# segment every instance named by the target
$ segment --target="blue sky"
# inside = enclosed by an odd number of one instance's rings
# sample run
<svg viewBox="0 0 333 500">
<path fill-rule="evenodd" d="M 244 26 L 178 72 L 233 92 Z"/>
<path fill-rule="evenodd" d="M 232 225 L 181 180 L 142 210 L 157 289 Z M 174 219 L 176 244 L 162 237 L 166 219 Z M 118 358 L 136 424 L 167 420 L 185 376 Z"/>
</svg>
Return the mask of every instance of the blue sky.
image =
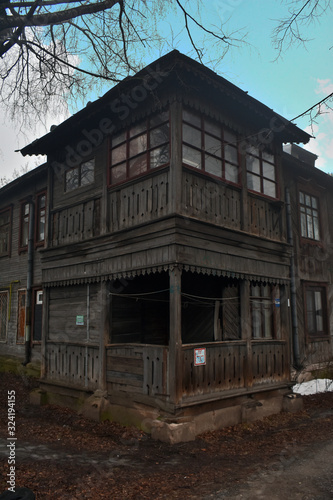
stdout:
<svg viewBox="0 0 333 500">
<path fill-rule="evenodd" d="M 243 33 L 247 33 L 245 39 L 247 43 L 230 49 L 219 65 L 214 69 L 218 73 L 288 119 L 292 119 L 333 91 L 333 41 L 332 28 L 333 10 L 328 11 L 317 22 L 304 29 L 309 40 L 305 47 L 294 45 L 284 52 L 280 58 L 276 60 L 277 54 L 273 47 L 271 37 L 277 19 L 285 16 L 287 12 L 287 2 L 278 0 L 213 0 L 204 4 L 201 21 L 207 26 L 224 24 L 225 31 L 230 32 L 243 28 Z M 308 116 L 295 121 L 299 127 L 316 136 L 305 148 L 320 156 L 315 165 L 327 172 L 333 172 L 333 112 L 320 115 L 311 131 Z M 0 175 L 10 176 L 14 169 L 26 164 L 28 159 L 13 151 L 45 133 L 45 129 L 41 128 L 35 132 L 27 131 L 25 137 L 18 135 L 15 129 L 8 122 L 0 128 Z M 165 44 L 162 52 L 157 50 L 147 54 L 146 64 L 150 63 L 164 53 L 174 48 L 193 57 L 190 43 L 184 30 L 170 47 Z M 161 24 L 161 35 L 170 43 L 170 22 L 174 33 L 181 30 L 183 19 L 179 11 L 178 14 L 167 14 Z M 86 101 L 96 99 L 93 93 Z M 195 29 L 194 32 L 198 40 L 201 36 Z M 32 158 L 32 164 L 36 166 L 36 158 Z M 194 8 L 195 2 L 187 3 Z M 217 54 L 212 52 L 212 59 Z"/>
</svg>

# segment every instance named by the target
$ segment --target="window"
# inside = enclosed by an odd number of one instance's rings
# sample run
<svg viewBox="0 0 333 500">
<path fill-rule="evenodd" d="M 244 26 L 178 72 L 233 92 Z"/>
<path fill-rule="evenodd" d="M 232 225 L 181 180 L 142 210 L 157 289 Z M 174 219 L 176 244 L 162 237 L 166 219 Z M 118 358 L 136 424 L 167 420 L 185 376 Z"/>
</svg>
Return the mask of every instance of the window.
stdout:
<svg viewBox="0 0 333 500">
<path fill-rule="evenodd" d="M 8 303 L 8 292 L 0 292 L 0 342 L 6 342 L 7 338 L 7 325 Z"/>
<path fill-rule="evenodd" d="M 9 256 L 10 254 L 11 231 L 11 208 L 0 211 L 0 256 Z"/>
<path fill-rule="evenodd" d="M 280 308 L 280 292 L 278 286 L 272 286 L 274 285 L 253 283 L 250 288 L 250 299 L 252 323 L 252 337 L 258 339 L 263 338 L 270 339 L 279 337 L 280 319 L 279 306 Z"/>
<path fill-rule="evenodd" d="M 26 202 L 21 203 L 21 208 L 20 229 L 20 251 L 26 250 L 28 246 L 29 230 L 30 210 L 30 206 L 29 202 L 24 201 Z"/>
<path fill-rule="evenodd" d="M 327 326 L 326 292 L 326 288 L 322 286 L 317 286 L 305 285 L 305 299 L 306 321 L 306 326 L 307 334 L 311 337 L 320 337 L 328 335 Z"/>
<path fill-rule="evenodd" d="M 165 111 L 146 120 L 137 124 L 129 129 L 121 132 L 111 138 L 110 169 L 109 183 L 113 185 L 141 175 L 165 165 L 169 162 L 169 112 Z"/>
<path fill-rule="evenodd" d="M 202 170 L 209 174 L 224 180 L 235 183 L 239 183 L 239 168 L 237 138 L 235 134 L 222 128 L 220 125 L 205 117 L 200 116 L 187 110 L 183 110 L 182 139 L 182 157 L 183 164 L 195 168 Z"/>
<path fill-rule="evenodd" d="M 46 193 L 42 193 L 37 196 L 36 203 L 36 226 L 35 241 L 36 245 L 43 244 L 45 239 L 45 234 L 46 212 Z"/>
<path fill-rule="evenodd" d="M 303 192 L 299 192 L 300 217 L 301 229 L 301 237 L 307 238 L 319 241 L 320 240 L 319 221 L 319 204 L 318 199 L 314 196 L 307 194 Z"/>
<path fill-rule="evenodd" d="M 277 198 L 277 190 L 276 173 L 274 159 L 274 155 L 265 151 L 262 151 L 255 147 L 250 146 L 247 150 L 246 155 L 247 179 L 247 183 L 248 189 L 265 195 L 273 198 Z"/>
<path fill-rule="evenodd" d="M 26 312 L 26 291 L 21 289 L 18 293 L 18 305 L 17 326 L 17 343 L 24 343 L 25 337 Z"/>
<path fill-rule="evenodd" d="M 65 192 L 70 191 L 78 188 L 84 186 L 88 185 L 94 182 L 95 159 L 91 159 L 87 161 L 82 163 L 76 167 L 70 170 L 66 171 L 65 176 Z"/>
</svg>

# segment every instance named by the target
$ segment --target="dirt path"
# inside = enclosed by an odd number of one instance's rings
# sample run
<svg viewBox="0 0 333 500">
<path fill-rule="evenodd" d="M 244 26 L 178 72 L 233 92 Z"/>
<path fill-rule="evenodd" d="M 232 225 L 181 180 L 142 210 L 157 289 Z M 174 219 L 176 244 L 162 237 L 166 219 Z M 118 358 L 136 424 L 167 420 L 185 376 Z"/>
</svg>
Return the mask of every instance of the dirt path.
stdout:
<svg viewBox="0 0 333 500">
<path fill-rule="evenodd" d="M 154 441 L 148 436 L 133 428 L 126 429 L 110 422 L 96 423 L 85 419 L 70 410 L 53 406 L 37 407 L 29 405 L 28 396 L 32 381 L 0 373 L 0 492 L 5 489 L 8 470 L 8 450 L 5 445 L 8 437 L 7 418 L 7 390 L 16 390 L 16 474 L 17 486 L 29 487 L 35 492 L 37 500 L 61 500 L 106 499 L 115 500 L 138 499 L 218 499 L 245 500 L 258 499 L 281 500 L 327 500 L 333 498 L 333 393 L 306 397 L 304 410 L 293 414 L 282 413 L 251 424 L 243 424 L 199 436 L 194 442 L 175 445 L 169 445 Z"/>
</svg>

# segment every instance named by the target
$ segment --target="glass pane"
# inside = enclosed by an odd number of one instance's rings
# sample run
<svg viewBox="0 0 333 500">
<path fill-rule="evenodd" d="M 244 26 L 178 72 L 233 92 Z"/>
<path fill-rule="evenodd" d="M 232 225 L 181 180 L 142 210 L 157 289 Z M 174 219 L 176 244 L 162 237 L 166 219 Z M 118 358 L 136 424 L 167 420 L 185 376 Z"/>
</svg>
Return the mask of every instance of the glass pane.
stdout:
<svg viewBox="0 0 333 500">
<path fill-rule="evenodd" d="M 119 182 L 126 180 L 126 165 L 127 164 L 123 163 L 111 169 L 111 184 L 115 184 Z"/>
<path fill-rule="evenodd" d="M 206 151 L 211 154 L 217 156 L 221 158 L 222 157 L 221 140 L 205 134 L 205 139 L 204 137 L 205 143 L 205 151 Z"/>
<path fill-rule="evenodd" d="M 263 182 L 263 193 L 268 196 L 276 198 L 276 186 L 274 182 L 268 181 L 264 179 Z"/>
<path fill-rule="evenodd" d="M 205 158 L 205 171 L 221 178 L 222 176 L 222 160 L 206 155 Z"/>
<path fill-rule="evenodd" d="M 238 164 L 238 159 L 237 148 L 234 147 L 226 144 L 224 147 L 224 151 L 225 159 L 226 161 L 231 162 L 235 164 Z"/>
<path fill-rule="evenodd" d="M 312 201 L 312 207 L 315 209 L 319 208 L 318 207 L 317 203 L 317 199 L 315 197 L 311 197 Z"/>
<path fill-rule="evenodd" d="M 307 215 L 307 232 L 308 238 L 314 238 L 313 229 L 313 222 L 312 217 L 311 215 Z"/>
<path fill-rule="evenodd" d="M 263 176 L 271 180 L 275 180 L 275 169 L 274 165 L 269 164 L 265 162 L 263 162 Z"/>
<path fill-rule="evenodd" d="M 316 240 L 320 240 L 319 227 L 319 221 L 317 217 L 313 217 L 313 221 L 314 239 Z"/>
<path fill-rule="evenodd" d="M 299 194 L 299 200 L 301 204 L 304 204 L 304 195 L 301 191 Z"/>
<path fill-rule="evenodd" d="M 45 207 L 46 197 L 47 196 L 43 195 L 39 197 L 39 208 L 41 209 Z"/>
<path fill-rule="evenodd" d="M 119 146 L 112 150 L 112 163 L 113 165 L 126 160 L 126 144 L 121 144 L 123 145 Z"/>
<path fill-rule="evenodd" d="M 250 190 L 253 190 L 259 192 L 261 191 L 261 188 L 260 177 L 257 176 L 250 173 L 247 173 L 247 185 Z"/>
<path fill-rule="evenodd" d="M 45 238 L 45 211 L 44 211 L 40 213 L 39 223 L 38 232 L 37 238 L 39 242 L 43 241 Z"/>
<path fill-rule="evenodd" d="M 169 162 L 169 145 L 167 144 L 159 148 L 155 149 L 150 152 L 150 168 L 156 168 L 160 166 Z"/>
<path fill-rule="evenodd" d="M 314 312 L 315 314 L 314 307 L 313 292 L 309 291 L 308 290 L 306 294 L 307 310 L 307 322 L 308 332 L 310 333 L 314 333 L 315 331 L 315 323 Z"/>
<path fill-rule="evenodd" d="M 185 145 L 183 145 L 183 163 L 196 168 L 201 168 L 201 152 L 190 147 Z"/>
<path fill-rule="evenodd" d="M 306 215 L 303 213 L 301 213 L 301 234 L 303 237 L 307 237 L 307 232 Z"/>
<path fill-rule="evenodd" d="M 262 159 L 271 163 L 274 163 L 274 155 L 273 155 L 270 153 L 263 151 L 262 154 Z"/>
<path fill-rule="evenodd" d="M 160 124 L 169 120 L 169 114 L 168 110 L 163 112 L 150 118 L 150 127 L 152 127 Z"/>
<path fill-rule="evenodd" d="M 126 131 L 123 131 L 119 133 L 112 138 L 112 147 L 114 147 L 125 141 L 126 137 Z"/>
<path fill-rule="evenodd" d="M 231 182 L 237 183 L 239 182 L 238 173 L 238 168 L 237 166 L 226 163 L 225 164 L 225 179 Z"/>
<path fill-rule="evenodd" d="M 0 226 L 6 225 L 9 221 L 9 211 L 7 211 L 0 214 Z"/>
<path fill-rule="evenodd" d="M 145 131 L 147 127 L 146 128 L 146 123 L 145 121 L 131 127 L 131 128 L 129 132 L 129 136 L 132 137 L 137 135 L 140 134 Z"/>
<path fill-rule="evenodd" d="M 322 332 L 323 330 L 323 320 L 322 299 L 322 295 L 320 291 L 315 291 L 314 294 L 315 309 L 316 319 L 316 331 L 318 332 Z"/>
<path fill-rule="evenodd" d="M 201 148 L 201 131 L 190 126 L 186 124 L 183 124 L 183 142 L 185 142 L 195 146 L 199 148 Z"/>
<path fill-rule="evenodd" d="M 88 161 L 81 164 L 81 186 L 87 185 L 93 182 L 94 180 L 94 167 L 95 163 L 94 159 Z"/>
<path fill-rule="evenodd" d="M 144 154 L 130 161 L 129 166 L 129 177 L 133 177 L 145 172 L 146 172 L 147 168 L 147 158 L 146 154 Z"/>
<path fill-rule="evenodd" d="M 306 205 L 311 207 L 311 197 L 309 195 L 305 195 L 305 203 Z"/>
<path fill-rule="evenodd" d="M 154 129 L 150 131 L 150 147 L 152 148 L 159 145 L 164 143 L 169 142 L 169 127 L 168 123 L 160 127 Z"/>
<path fill-rule="evenodd" d="M 143 134 L 131 140 L 129 144 L 129 156 L 130 158 L 147 150 L 147 135 Z"/>
<path fill-rule="evenodd" d="M 71 191 L 69 190 L 75 189 L 79 187 L 79 170 L 80 169 L 76 168 L 66 172 L 65 178 L 66 186 L 66 191 Z"/>
<path fill-rule="evenodd" d="M 257 298 L 252 301 L 252 334 L 253 338 L 260 338 L 261 336 L 261 310 L 260 306 L 261 306 L 260 302 Z"/>
<path fill-rule="evenodd" d="M 192 111 L 183 110 L 183 120 L 191 124 L 200 128 L 201 128 L 201 120 L 200 116 L 196 114 L 191 112 Z"/>
<path fill-rule="evenodd" d="M 247 169 L 250 173 L 251 172 L 255 173 L 259 175 L 260 173 L 260 165 L 259 158 L 254 157 L 250 155 L 247 155 L 246 158 L 246 163 Z"/>
<path fill-rule="evenodd" d="M 219 138 L 221 137 L 221 127 L 213 121 L 206 119 L 204 121 L 204 127 L 205 131 Z"/>
</svg>

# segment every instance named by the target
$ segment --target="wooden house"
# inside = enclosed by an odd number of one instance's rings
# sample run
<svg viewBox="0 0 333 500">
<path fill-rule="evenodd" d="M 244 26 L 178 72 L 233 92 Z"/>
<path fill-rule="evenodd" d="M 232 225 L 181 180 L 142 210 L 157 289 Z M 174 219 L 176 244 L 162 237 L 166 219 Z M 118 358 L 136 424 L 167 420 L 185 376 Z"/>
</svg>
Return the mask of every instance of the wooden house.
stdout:
<svg viewBox="0 0 333 500">
<path fill-rule="evenodd" d="M 43 297 L 41 263 L 41 251 L 44 247 L 45 241 L 45 228 L 47 205 L 47 165 L 44 164 L 1 188 L 0 193 L 0 355 L 17 358 L 24 363 L 40 360 L 40 352 L 42 333 L 42 311 Z"/>
<path fill-rule="evenodd" d="M 51 401 L 99 394 L 100 402 L 93 405 L 101 416 L 132 422 L 141 415 L 141 424 L 159 438 L 174 432 L 182 439 L 202 431 L 258 417 L 281 410 L 290 388 L 292 338 L 291 331 L 291 264 L 296 258 L 288 231 L 286 184 L 296 182 L 282 161 L 294 161 L 294 157 L 283 152 L 282 143 L 307 143 L 310 136 L 263 104 L 204 66 L 174 50 L 113 88 L 106 94 L 22 150 L 23 155 L 44 154 L 48 155 L 47 214 L 45 245 L 42 251 L 43 314 L 42 361 L 42 389 Z"/>
</svg>

